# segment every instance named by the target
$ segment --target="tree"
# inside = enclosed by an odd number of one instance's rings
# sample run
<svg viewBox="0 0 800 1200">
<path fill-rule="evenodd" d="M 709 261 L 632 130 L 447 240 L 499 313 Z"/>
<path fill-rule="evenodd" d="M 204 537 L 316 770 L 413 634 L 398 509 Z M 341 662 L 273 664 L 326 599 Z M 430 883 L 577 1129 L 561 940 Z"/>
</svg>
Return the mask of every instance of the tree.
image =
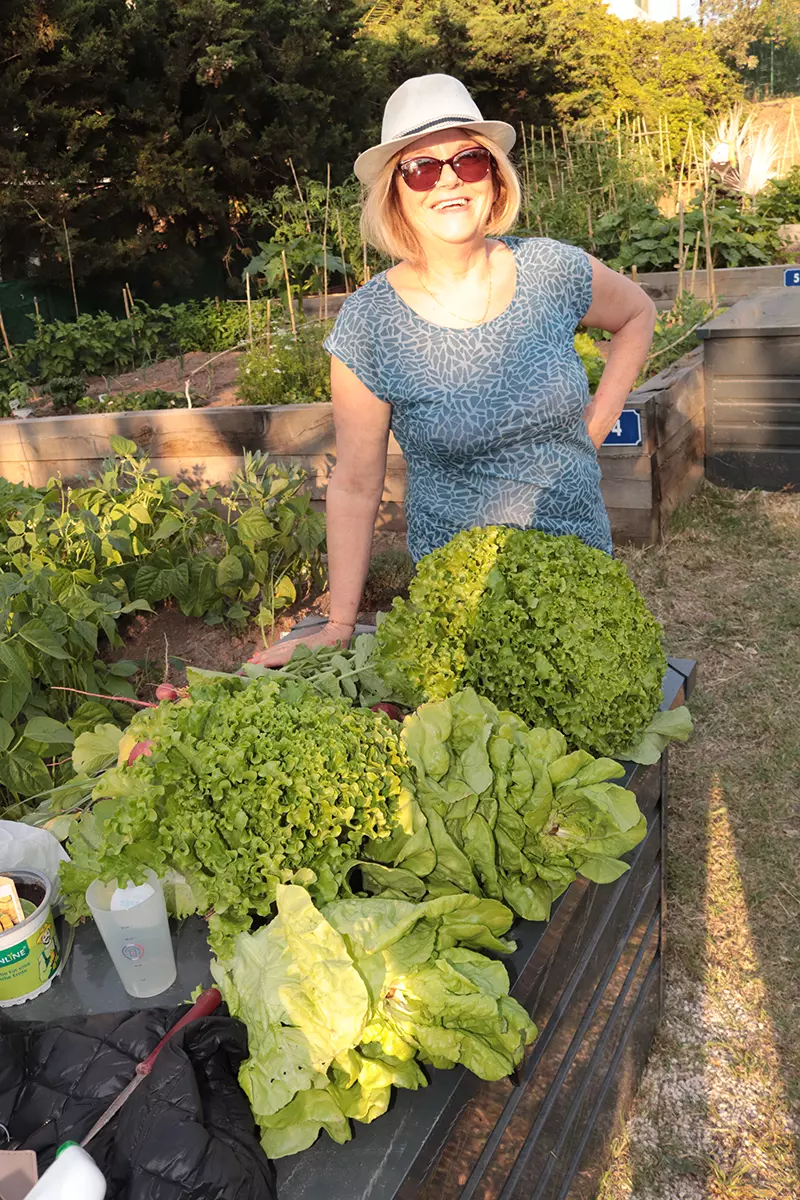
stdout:
<svg viewBox="0 0 800 1200">
<path fill-rule="evenodd" d="M 364 47 L 354 36 L 364 6 L 351 0 L 178 0 L 6 0 L 0 20 L 0 241 L 6 278 L 33 272 L 46 279 L 65 279 L 63 220 L 67 220 L 77 276 L 102 280 L 128 276 L 179 290 L 191 287 L 207 258 L 221 259 L 233 251 L 248 194 L 264 194 L 288 177 L 287 158 L 291 156 L 297 169 L 323 176 L 328 161 L 338 179 L 350 172 L 353 146 L 378 105 Z"/>
</svg>

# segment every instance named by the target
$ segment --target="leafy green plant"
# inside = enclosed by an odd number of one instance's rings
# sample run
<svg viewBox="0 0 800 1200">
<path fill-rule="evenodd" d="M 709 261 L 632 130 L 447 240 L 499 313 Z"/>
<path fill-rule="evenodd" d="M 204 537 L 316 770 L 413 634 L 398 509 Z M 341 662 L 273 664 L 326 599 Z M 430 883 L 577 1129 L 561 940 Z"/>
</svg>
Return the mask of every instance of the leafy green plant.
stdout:
<svg viewBox="0 0 800 1200">
<path fill-rule="evenodd" d="M 622 764 L 580 750 L 569 753 L 565 737 L 555 729 L 530 728 L 519 718 L 467 689 L 444 700 L 423 705 L 404 723 L 402 739 L 413 769 L 414 795 L 411 829 L 396 829 L 388 840 L 364 847 L 366 862 L 360 864 L 363 882 L 370 892 L 405 896 L 416 901 L 450 894 L 455 890 L 502 901 L 527 920 L 549 920 L 551 904 L 579 875 L 598 883 L 613 882 L 629 868 L 619 857 L 640 843 L 648 828 L 633 793 L 609 781 L 626 774 Z"/>
<path fill-rule="evenodd" d="M 215 911 L 210 922 L 214 947 L 223 952 L 228 936 L 249 928 L 253 914 L 269 915 L 279 884 L 293 880 L 307 885 L 319 902 L 338 895 L 347 865 L 365 840 L 388 836 L 406 800 L 402 775 L 406 762 L 397 726 L 382 715 L 318 693 L 299 680 L 229 678 L 189 669 L 189 697 L 139 711 L 131 722 L 119 765 L 102 775 L 94 790 L 95 799 L 113 801 L 98 813 L 90 812 L 75 823 L 68 846 L 72 861 L 61 874 L 72 918 L 86 914 L 84 891 L 92 877 L 111 878 L 120 872 L 137 881 L 149 865 L 159 873 L 171 867 L 187 881 L 179 900 L 181 913 Z M 134 744 L 146 745 L 146 752 L 132 758 Z"/>
<path fill-rule="evenodd" d="M 327 322 L 304 322 L 299 325 L 296 340 L 288 330 L 279 330 L 272 337 L 269 352 L 264 344 L 260 344 L 243 356 L 238 366 L 236 379 L 237 393 L 244 402 L 251 405 L 293 404 L 326 401 L 330 399 L 330 364 L 328 356 L 321 345 L 331 325 Z"/>
<path fill-rule="evenodd" d="M 85 391 L 85 379 L 80 375 L 74 376 L 58 376 L 50 379 L 43 392 L 50 397 L 54 410 L 58 411 L 75 407 L 84 395 Z"/>
<path fill-rule="evenodd" d="M 413 706 L 424 700 L 443 699 L 466 686 L 532 724 L 559 729 L 573 746 L 604 754 L 619 754 L 639 738 L 658 709 L 666 661 L 659 642 L 660 629 L 619 561 L 572 536 L 556 537 L 536 531 L 491 526 L 464 531 L 420 561 L 407 601 L 396 599 L 390 613 L 378 628 L 378 670 L 392 691 Z"/>
<path fill-rule="evenodd" d="M 132 441 L 111 438 L 115 458 L 107 460 L 99 477 L 75 488 L 55 479 L 41 490 L 3 483 L 0 487 L 0 669 L 0 787 L 15 801 L 33 797 L 71 773 L 62 752 L 78 712 L 69 688 L 100 695 L 85 712 L 94 721 L 128 718 L 129 713 L 110 698 L 136 699 L 128 678 L 137 668 L 128 662 L 105 665 L 101 656 L 102 645 L 119 646 L 118 622 L 126 615 L 174 596 L 184 612 L 211 620 L 244 623 L 256 607 L 261 627 L 271 627 L 276 609 L 293 601 L 299 589 L 321 581 L 320 551 L 325 525 L 303 490 L 306 475 L 298 469 L 285 470 L 259 456 L 250 456 L 229 490 L 195 491 L 153 471 Z M 33 739 L 27 725 L 33 716 L 48 716 L 51 739 Z M 70 728 L 55 730 L 56 721 Z"/>
<path fill-rule="evenodd" d="M 756 199 L 756 213 L 762 217 L 774 219 L 782 223 L 800 223 L 800 166 L 795 165 L 784 177 L 771 180 Z"/>
<path fill-rule="evenodd" d="M 664 217 L 654 204 L 641 207 L 634 222 L 622 211 L 611 211 L 599 218 L 595 227 L 595 241 L 598 255 L 614 269 L 636 267 L 642 270 L 672 270 L 677 266 L 679 251 L 679 216 Z M 781 261 L 782 247 L 777 231 L 780 223 L 776 218 L 745 210 L 734 200 L 722 199 L 709 209 L 710 244 L 713 263 L 715 267 L 728 267 L 762 265 Z M 693 261 L 693 250 L 699 234 L 700 238 L 699 266 L 705 267 L 705 241 L 702 209 L 699 198 L 685 211 L 684 246 L 690 249 L 689 268 Z"/>
<path fill-rule="evenodd" d="M 712 308 L 706 300 L 695 297 L 691 292 L 686 292 L 675 301 L 671 309 L 658 313 L 650 353 L 641 374 L 640 381 L 666 368 L 700 343 L 694 331 L 711 316 Z"/>
<path fill-rule="evenodd" d="M 295 292 L 308 293 L 323 291 L 323 274 L 345 276 L 346 268 L 342 259 L 323 246 L 322 241 L 311 235 L 301 235 L 286 243 L 262 241 L 258 243 L 259 253 L 253 257 L 248 265 L 246 274 L 262 278 L 266 287 L 273 293 L 280 294 L 286 292 L 285 276 L 288 271 L 291 286 Z"/>
<path fill-rule="evenodd" d="M 586 372 L 590 393 L 594 393 L 598 385 L 605 366 L 605 360 L 598 350 L 594 340 L 586 331 L 575 334 L 574 341 L 575 349 L 579 356 Z"/>
<path fill-rule="evenodd" d="M 213 975 L 232 1014 L 248 1026 L 249 1055 L 238 1076 L 262 1131 L 262 1146 L 271 1159 L 298 1152 L 312 1145 L 323 1128 L 339 1144 L 351 1138 L 350 1120 L 371 1121 L 387 1111 L 393 1086 L 416 1089 L 427 1084 L 419 1062 L 442 1068 L 463 1064 L 480 1078 L 495 1080 L 512 1073 L 538 1032 L 523 1008 L 509 996 L 509 977 L 503 965 L 484 956 L 483 949 L 506 954 L 515 946 L 499 937 L 508 930 L 512 915 L 503 905 L 461 894 L 423 904 L 365 899 L 332 902 L 318 910 L 303 887 L 289 885 L 278 887 L 276 919 L 255 933 L 239 935 L 230 959 L 212 964 Z M 311 964 L 322 962 L 326 970 L 312 970 Z"/>
<path fill-rule="evenodd" d="M 161 389 L 150 389 L 142 392 L 130 393 L 115 393 L 102 396 L 84 396 L 74 405 L 79 413 L 146 411 L 188 407 L 185 395 Z"/>
</svg>

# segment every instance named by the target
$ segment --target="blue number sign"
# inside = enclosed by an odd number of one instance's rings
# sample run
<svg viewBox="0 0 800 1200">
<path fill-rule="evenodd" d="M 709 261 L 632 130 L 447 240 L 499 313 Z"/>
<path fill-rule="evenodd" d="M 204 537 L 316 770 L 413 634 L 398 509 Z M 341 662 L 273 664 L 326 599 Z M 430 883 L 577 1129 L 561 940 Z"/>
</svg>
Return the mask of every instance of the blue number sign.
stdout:
<svg viewBox="0 0 800 1200">
<path fill-rule="evenodd" d="M 800 268 L 794 267 L 790 267 L 785 270 L 784 275 L 784 285 L 787 287 L 796 286 L 800 286 Z"/>
<path fill-rule="evenodd" d="M 642 445 L 642 435 L 641 416 L 639 411 L 634 409 L 624 409 L 615 425 L 604 441 L 604 445 L 611 446 L 618 446 L 634 447 Z"/>
</svg>

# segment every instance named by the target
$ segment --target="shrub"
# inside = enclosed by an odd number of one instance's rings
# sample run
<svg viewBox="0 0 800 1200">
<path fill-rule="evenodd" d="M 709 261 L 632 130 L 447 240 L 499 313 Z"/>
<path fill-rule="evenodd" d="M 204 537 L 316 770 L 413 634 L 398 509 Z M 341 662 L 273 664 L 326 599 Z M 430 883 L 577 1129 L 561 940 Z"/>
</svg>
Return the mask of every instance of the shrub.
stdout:
<svg viewBox="0 0 800 1200">
<path fill-rule="evenodd" d="M 237 391 L 243 402 L 252 405 L 273 405 L 307 403 L 330 400 L 330 369 L 328 356 L 322 347 L 322 341 L 329 327 L 328 323 L 319 322 L 299 325 L 296 341 L 288 330 L 273 333 L 269 353 L 264 345 L 258 345 L 242 357 L 237 374 Z"/>
</svg>

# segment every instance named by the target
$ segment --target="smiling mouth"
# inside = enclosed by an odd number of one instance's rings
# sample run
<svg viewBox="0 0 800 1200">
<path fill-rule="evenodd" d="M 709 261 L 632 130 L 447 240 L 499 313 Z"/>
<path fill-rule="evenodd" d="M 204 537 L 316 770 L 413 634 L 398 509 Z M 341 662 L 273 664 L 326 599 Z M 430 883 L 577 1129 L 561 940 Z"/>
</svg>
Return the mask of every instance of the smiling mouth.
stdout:
<svg viewBox="0 0 800 1200">
<path fill-rule="evenodd" d="M 462 197 L 446 199 L 438 202 L 432 206 L 434 211 L 446 211 L 463 209 L 467 207 L 470 202 L 468 198 Z"/>
</svg>

